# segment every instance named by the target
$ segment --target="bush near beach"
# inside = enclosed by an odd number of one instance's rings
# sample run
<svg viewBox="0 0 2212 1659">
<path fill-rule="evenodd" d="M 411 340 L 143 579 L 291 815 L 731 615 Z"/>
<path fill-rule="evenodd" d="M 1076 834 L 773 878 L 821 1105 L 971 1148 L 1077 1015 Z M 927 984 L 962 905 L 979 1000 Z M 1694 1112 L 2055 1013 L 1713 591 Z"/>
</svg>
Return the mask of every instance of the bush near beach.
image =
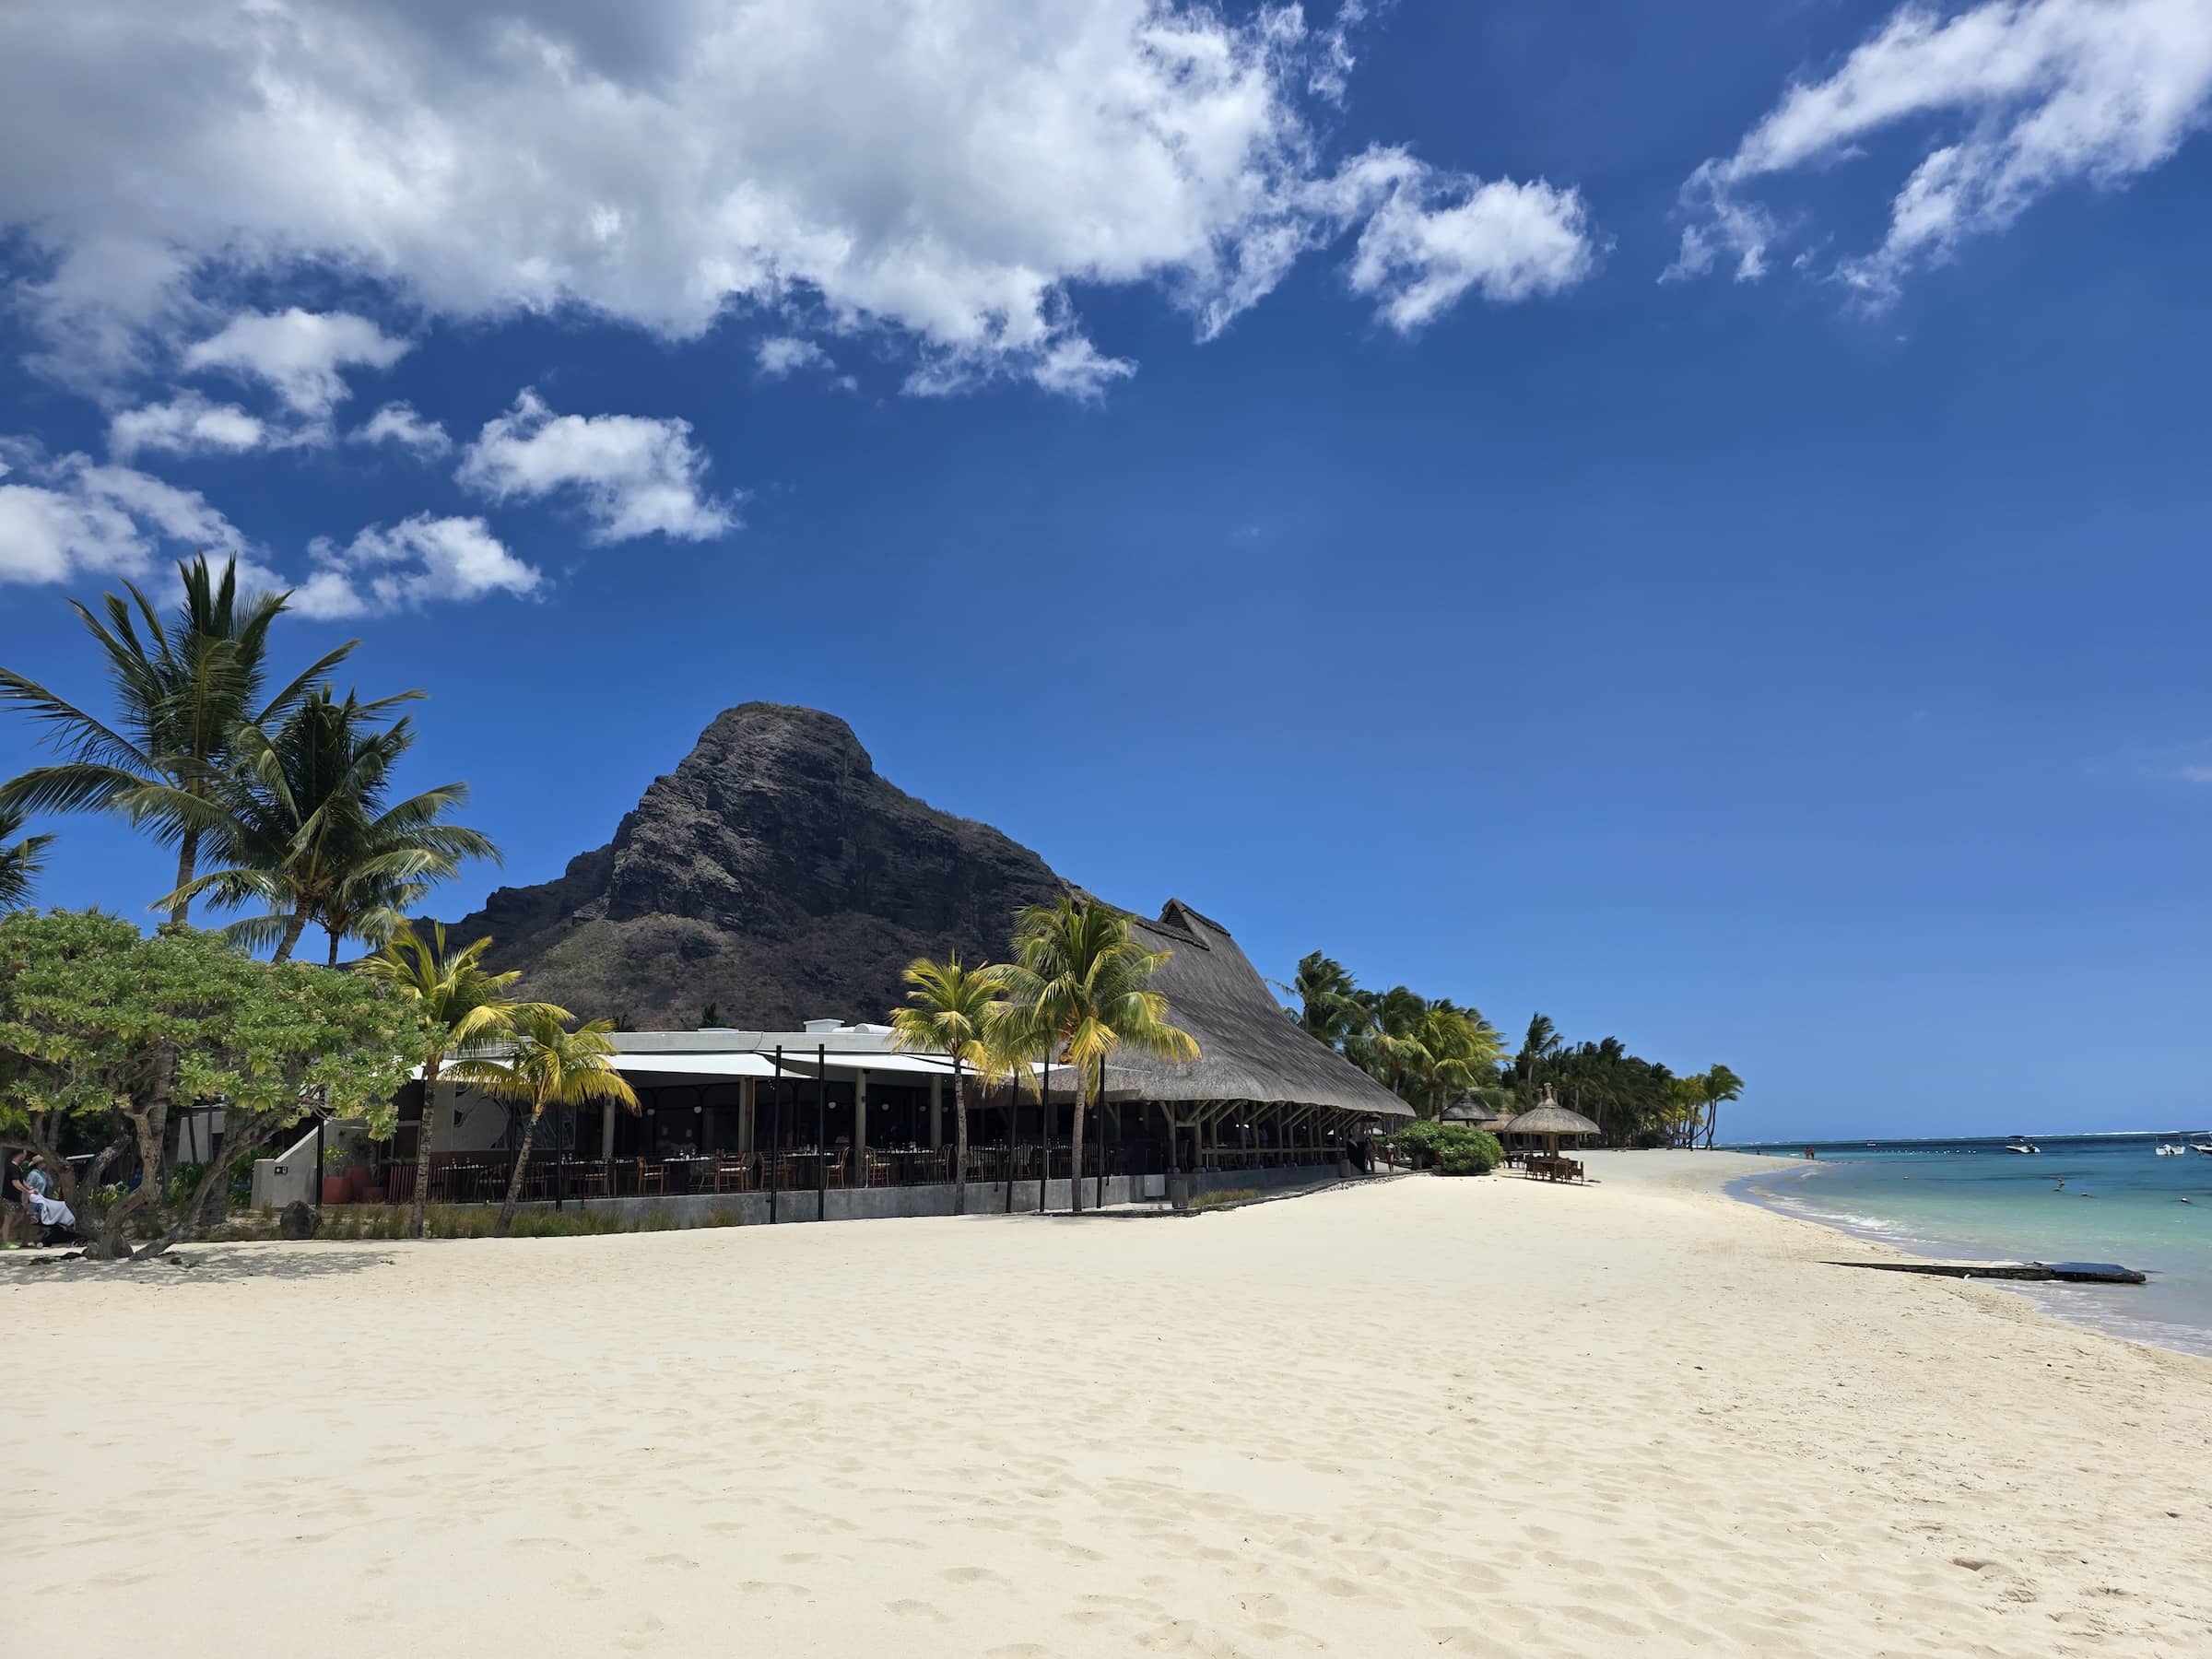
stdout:
<svg viewBox="0 0 2212 1659">
<path fill-rule="evenodd" d="M 1425 1120 L 1409 1124 L 1390 1138 L 1392 1147 L 1417 1168 L 1426 1168 L 1446 1176 L 1488 1175 L 1503 1160 L 1503 1148 L 1496 1137 L 1488 1132 L 1464 1124 L 1446 1124 Z"/>
</svg>

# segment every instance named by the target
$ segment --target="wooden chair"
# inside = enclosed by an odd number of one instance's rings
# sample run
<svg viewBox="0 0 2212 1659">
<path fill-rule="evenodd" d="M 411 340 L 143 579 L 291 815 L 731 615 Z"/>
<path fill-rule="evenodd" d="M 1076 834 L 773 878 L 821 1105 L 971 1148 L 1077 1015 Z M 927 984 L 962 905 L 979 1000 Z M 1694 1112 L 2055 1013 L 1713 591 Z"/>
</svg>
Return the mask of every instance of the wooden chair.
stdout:
<svg viewBox="0 0 2212 1659">
<path fill-rule="evenodd" d="M 608 1169 L 602 1161 L 570 1165 L 569 1181 L 571 1192 L 579 1197 L 611 1196 Z"/>
<path fill-rule="evenodd" d="M 641 1195 L 650 1194 L 665 1194 L 667 1189 L 665 1167 L 640 1157 L 635 1161 L 636 1193 Z"/>
</svg>

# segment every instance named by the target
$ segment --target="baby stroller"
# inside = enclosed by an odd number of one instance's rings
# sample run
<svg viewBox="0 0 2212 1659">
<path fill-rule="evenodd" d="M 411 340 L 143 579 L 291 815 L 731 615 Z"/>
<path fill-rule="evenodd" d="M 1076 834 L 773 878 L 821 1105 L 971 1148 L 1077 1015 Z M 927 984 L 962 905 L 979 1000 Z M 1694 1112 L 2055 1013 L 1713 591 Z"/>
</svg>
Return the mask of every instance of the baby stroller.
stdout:
<svg viewBox="0 0 2212 1659">
<path fill-rule="evenodd" d="M 41 1229 L 39 1244 L 44 1247 L 85 1242 L 75 1228 L 76 1217 L 70 1207 L 57 1197 L 32 1194 L 26 1198 L 26 1209 Z"/>
</svg>

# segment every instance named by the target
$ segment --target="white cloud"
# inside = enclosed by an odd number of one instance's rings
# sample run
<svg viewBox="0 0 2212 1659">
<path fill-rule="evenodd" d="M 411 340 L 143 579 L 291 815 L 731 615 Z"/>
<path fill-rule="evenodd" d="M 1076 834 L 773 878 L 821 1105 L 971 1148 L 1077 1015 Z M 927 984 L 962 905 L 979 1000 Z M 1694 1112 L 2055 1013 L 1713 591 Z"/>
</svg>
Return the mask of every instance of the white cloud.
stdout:
<svg viewBox="0 0 2212 1659">
<path fill-rule="evenodd" d="M 772 336 L 762 339 L 757 347 L 756 357 L 761 374 L 771 379 L 784 379 L 801 369 L 812 367 L 834 368 L 833 360 L 818 345 L 796 336 Z"/>
<path fill-rule="evenodd" d="M 1887 232 L 1876 249 L 1837 262 L 1832 274 L 1877 303 L 1890 297 L 1912 270 L 1948 259 L 1967 238 L 2000 232 L 2046 194 L 2073 182 L 2114 187 L 2162 163 L 2212 115 L 2212 20 L 2205 0 L 1988 0 L 1947 18 L 1923 5 L 1906 5 L 1826 77 L 1795 83 L 1729 157 L 1706 160 L 1683 187 L 1688 223 L 1670 279 L 1701 275 L 1727 259 L 1740 280 L 1760 277 L 1788 227 L 1751 192 L 1780 176 L 1858 159 L 1863 140 L 1907 123 L 1924 133 L 1919 161 L 1892 198 Z"/>
<path fill-rule="evenodd" d="M 131 468 L 99 465 L 78 453 L 48 461 L 33 444 L 0 441 L 0 582 L 60 582 L 88 572 L 142 576 L 164 544 L 218 555 L 245 556 L 249 546 L 234 526 L 200 495 Z"/>
<path fill-rule="evenodd" d="M 1157 285 L 1210 336 L 1267 294 L 1296 259 L 1348 229 L 1314 204 L 1334 171 L 1313 114 L 1343 93 L 1360 4 L 1316 31 L 1287 5 L 1230 15 L 1194 0 L 660 0 L 608 11 L 566 0 L 508 0 L 494 11 L 412 1 L 19 0 L 0 19 L 0 228 L 16 227 L 42 264 L 18 290 L 45 340 L 44 368 L 80 375 L 124 371 L 223 278 L 314 268 L 379 284 L 434 316 L 478 318 L 579 306 L 679 339 L 699 335 L 732 308 L 816 310 L 834 331 L 889 330 L 913 349 L 917 390 L 1011 375 L 1085 394 L 1129 371 L 1088 338 L 1073 296 L 1093 287 Z M 288 384 L 301 409 L 330 384 L 297 363 Z M 1473 185 L 1450 173 L 1438 200 L 1472 198 Z M 1457 254 L 1438 251 L 1441 296 Z M 1454 292 L 1496 290 L 1480 273 Z"/>
<path fill-rule="evenodd" d="M 312 421 L 324 421 L 349 393 L 341 371 L 350 366 L 388 369 L 410 349 L 408 342 L 388 336 L 371 321 L 349 312 L 314 313 L 296 307 L 276 313 L 248 312 L 236 314 L 218 333 L 187 347 L 181 358 L 185 370 L 224 369 L 267 385 L 295 414 Z"/>
<path fill-rule="evenodd" d="M 1424 173 L 1400 182 L 1370 218 L 1359 236 L 1348 276 L 1353 291 L 1378 299 L 1381 317 L 1399 333 L 1411 334 L 1431 323 L 1473 288 L 1493 302 L 1509 302 L 1561 290 L 1583 279 L 1597 256 L 1579 193 L 1553 188 L 1546 182 L 1443 181 Z"/>
<path fill-rule="evenodd" d="M 539 500 L 564 490 L 579 493 L 595 541 L 613 542 L 657 533 L 684 539 L 706 539 L 724 534 L 737 524 L 730 504 L 701 494 L 707 459 L 690 440 L 688 421 L 626 416 L 555 415 L 532 389 L 523 390 L 511 411 L 487 423 L 464 455 L 456 476 L 462 484 L 498 501 Z"/>
<path fill-rule="evenodd" d="M 293 594 L 292 609 L 311 618 L 335 619 L 415 607 L 433 600 L 465 601 L 501 592 L 524 597 L 537 592 L 543 581 L 540 571 L 512 555 L 480 518 L 415 515 L 389 527 L 371 524 L 342 547 L 325 538 L 310 547 L 315 569 Z"/>
<path fill-rule="evenodd" d="M 213 403 L 196 392 L 183 392 L 169 401 L 119 411 L 110 418 L 109 447 L 116 454 L 126 459 L 143 450 L 166 451 L 182 454 L 218 453 L 238 454 L 287 441 L 286 436 L 236 405 Z"/>
<path fill-rule="evenodd" d="M 442 425 L 421 417 L 408 402 L 394 402 L 382 406 L 369 419 L 347 434 L 348 441 L 371 444 L 395 443 L 420 459 L 432 459 L 446 453 L 453 445 Z"/>
</svg>

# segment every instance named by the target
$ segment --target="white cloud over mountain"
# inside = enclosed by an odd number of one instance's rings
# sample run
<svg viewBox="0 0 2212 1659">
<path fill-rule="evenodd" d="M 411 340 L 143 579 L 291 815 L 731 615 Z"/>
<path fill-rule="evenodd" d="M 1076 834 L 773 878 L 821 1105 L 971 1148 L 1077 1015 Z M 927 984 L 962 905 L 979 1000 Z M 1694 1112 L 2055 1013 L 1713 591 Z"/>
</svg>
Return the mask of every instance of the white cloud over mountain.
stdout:
<svg viewBox="0 0 2212 1659">
<path fill-rule="evenodd" d="M 524 597 L 539 591 L 543 578 L 537 570 L 512 555 L 481 518 L 417 514 L 391 526 L 371 525 L 342 545 L 324 539 L 311 545 L 313 571 L 293 594 L 292 607 L 306 617 L 338 619 L 417 607 L 431 600 L 467 601 L 499 592 Z"/>
<path fill-rule="evenodd" d="M 914 348 L 914 390 L 940 391 L 1006 374 L 1086 395 L 1130 371 L 1088 339 L 1073 297 L 1085 285 L 1156 284 L 1211 335 L 1268 293 L 1296 258 L 1347 232 L 1336 180 L 1369 157 L 1332 162 L 1312 116 L 1343 92 L 1359 3 L 1316 27 L 1293 6 L 1230 17 L 1172 0 L 644 0 L 613 12 L 552 0 L 461 9 L 418 1 L 26 0 L 0 18 L 0 220 L 25 233 L 39 263 L 18 291 L 47 342 L 46 369 L 110 380 L 159 361 L 230 278 L 307 267 L 379 283 L 433 316 L 473 318 L 577 306 L 680 339 L 701 333 L 730 305 L 803 309 L 830 331 L 888 328 Z M 1483 182 L 1387 150 L 1409 182 L 1382 199 L 1351 276 L 1394 326 L 1429 320 L 1467 293 L 1504 301 L 1563 287 L 1587 267 L 1588 229 L 1572 193 Z M 301 417 L 328 412 L 346 364 L 382 367 L 406 347 L 359 317 L 289 312 L 231 318 L 188 352 L 188 366 L 230 368 L 264 380 Z"/>
<path fill-rule="evenodd" d="M 1861 144 L 1895 126 L 1925 135 L 1916 164 L 1891 201 L 1887 230 L 1878 247 L 1840 260 L 1832 274 L 1877 303 L 1890 297 L 1912 270 L 1947 259 L 1967 238 L 2000 232 L 2048 193 L 2073 184 L 2116 186 L 2162 163 L 2212 116 L 2212 7 L 2204 0 L 1991 0 L 1948 16 L 1922 5 L 1906 5 L 1826 76 L 1796 82 L 1730 156 L 1703 162 L 1682 189 L 1688 223 L 1670 278 L 1700 276 L 1725 260 L 1740 280 L 1760 277 L 1791 228 L 1758 190 L 1785 175 L 1861 162 Z"/>
<path fill-rule="evenodd" d="M 620 415 L 556 415 L 532 389 L 524 389 L 509 412 L 489 421 L 464 453 L 456 477 L 464 486 L 497 502 L 571 496 L 580 500 L 595 542 L 615 542 L 658 533 L 678 539 L 707 539 L 724 534 L 737 524 L 731 504 L 703 493 L 707 458 L 691 441 L 689 422 Z"/>
</svg>

